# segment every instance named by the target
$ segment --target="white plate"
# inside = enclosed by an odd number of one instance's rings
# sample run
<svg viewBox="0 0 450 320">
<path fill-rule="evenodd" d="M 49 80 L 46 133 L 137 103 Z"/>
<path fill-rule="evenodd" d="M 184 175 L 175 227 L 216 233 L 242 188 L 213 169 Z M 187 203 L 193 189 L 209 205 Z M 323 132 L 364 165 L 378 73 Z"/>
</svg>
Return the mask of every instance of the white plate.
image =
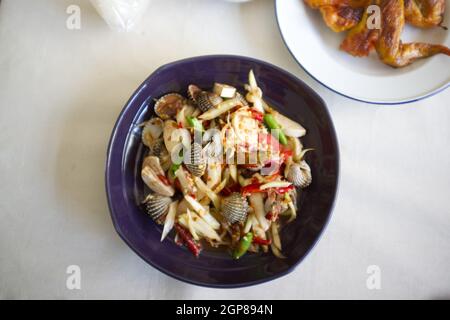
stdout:
<svg viewBox="0 0 450 320">
<path fill-rule="evenodd" d="M 346 33 L 334 33 L 323 22 L 319 11 L 310 8 L 300 0 L 276 0 L 276 14 L 279 27 L 285 43 L 292 55 L 308 74 L 329 89 L 347 97 L 364 102 L 379 104 L 398 104 L 416 101 L 437 93 L 449 87 L 450 83 L 450 56 L 440 55 L 418 61 L 407 67 L 395 69 L 385 65 L 379 61 L 375 52 L 366 58 L 355 58 L 340 50 L 339 46 Z M 402 38 L 403 42 L 419 41 L 442 44 L 450 47 L 450 32 L 440 28 L 435 28 L 428 30 L 419 29 L 406 25 Z M 450 8 L 446 9 L 444 24 L 450 26 Z"/>
</svg>

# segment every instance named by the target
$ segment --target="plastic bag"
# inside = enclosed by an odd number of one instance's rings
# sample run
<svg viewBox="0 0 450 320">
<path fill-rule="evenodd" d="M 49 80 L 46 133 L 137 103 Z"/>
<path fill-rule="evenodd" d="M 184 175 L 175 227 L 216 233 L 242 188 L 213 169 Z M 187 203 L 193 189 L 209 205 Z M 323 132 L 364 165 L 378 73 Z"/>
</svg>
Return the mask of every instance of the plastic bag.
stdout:
<svg viewBox="0 0 450 320">
<path fill-rule="evenodd" d="M 149 0 L 91 0 L 92 5 L 96 8 L 98 12 L 106 22 L 113 30 L 129 32 L 134 28 L 145 13 L 149 3 Z"/>
</svg>

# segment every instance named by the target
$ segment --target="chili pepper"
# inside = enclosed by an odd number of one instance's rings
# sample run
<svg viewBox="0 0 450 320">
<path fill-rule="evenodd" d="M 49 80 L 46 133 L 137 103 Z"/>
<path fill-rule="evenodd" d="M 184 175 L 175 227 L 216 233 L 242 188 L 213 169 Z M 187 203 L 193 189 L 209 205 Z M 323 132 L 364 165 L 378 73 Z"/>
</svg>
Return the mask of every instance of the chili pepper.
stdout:
<svg viewBox="0 0 450 320">
<path fill-rule="evenodd" d="M 271 239 L 264 239 L 260 237 L 255 236 L 253 239 L 253 243 L 255 244 L 264 245 L 270 245 L 272 243 Z"/>
<path fill-rule="evenodd" d="M 202 124 L 201 124 L 197 118 L 189 116 L 187 116 L 186 119 L 189 125 L 190 126 L 194 128 L 194 130 L 203 131 L 201 132 L 205 131 Z"/>
<path fill-rule="evenodd" d="M 284 194 L 294 189 L 294 187 L 295 186 L 291 185 L 287 187 L 274 188 L 274 191 L 278 194 Z"/>
<path fill-rule="evenodd" d="M 253 240 L 253 234 L 254 233 L 250 232 L 248 233 L 242 237 L 237 247 L 233 252 L 232 255 L 234 259 L 238 259 L 244 255 L 248 250 Z"/>
<path fill-rule="evenodd" d="M 171 184 L 167 177 L 166 177 L 163 175 L 158 175 L 158 177 L 161 181 L 162 182 L 166 185 L 170 186 Z"/>
<path fill-rule="evenodd" d="M 201 250 L 201 246 L 197 243 L 194 240 L 189 232 L 183 227 L 178 223 L 177 222 L 174 226 L 179 236 L 182 240 L 188 249 L 193 253 L 195 257 L 199 256 Z"/>
<path fill-rule="evenodd" d="M 245 186 L 241 188 L 241 192 L 244 196 L 249 195 L 253 193 L 265 192 L 265 190 L 261 190 L 260 187 L 263 184 L 259 183 L 252 183 L 252 184 Z"/>
<path fill-rule="evenodd" d="M 293 156 L 293 151 L 289 149 L 285 148 L 283 148 L 280 150 L 280 154 L 285 158 L 283 159 L 287 159 L 289 157 Z"/>
<path fill-rule="evenodd" d="M 256 111 L 258 110 L 250 109 L 251 114 L 252 112 L 252 117 L 256 120 L 260 122 L 262 122 L 264 117 L 264 115 L 260 112 Z"/>
<path fill-rule="evenodd" d="M 271 129 L 274 136 L 279 140 L 282 145 L 287 145 L 287 139 L 283 132 L 282 133 L 281 127 L 277 122 L 274 117 L 270 114 L 266 114 L 265 116 L 264 114 L 264 121 L 267 126 Z"/>
</svg>

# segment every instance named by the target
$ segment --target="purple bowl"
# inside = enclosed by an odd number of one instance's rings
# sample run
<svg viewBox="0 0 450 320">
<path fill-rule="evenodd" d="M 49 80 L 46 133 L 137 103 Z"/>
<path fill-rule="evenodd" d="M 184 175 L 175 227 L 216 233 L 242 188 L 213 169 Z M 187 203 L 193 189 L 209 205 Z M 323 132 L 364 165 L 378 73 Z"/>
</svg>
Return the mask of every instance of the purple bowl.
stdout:
<svg viewBox="0 0 450 320">
<path fill-rule="evenodd" d="M 191 58 L 164 65 L 149 76 L 133 95 L 122 111 L 114 128 L 108 149 L 106 169 L 106 189 L 109 207 L 114 226 L 121 238 L 142 258 L 151 265 L 166 274 L 183 281 L 193 284 L 211 287 L 230 288 L 259 284 L 285 275 L 294 269 L 315 245 L 330 218 L 337 190 L 339 165 L 338 144 L 333 124 L 324 102 L 311 88 L 291 74 L 277 67 L 262 61 L 245 57 L 225 55 L 216 55 Z M 298 198 L 299 210 L 297 219 L 286 227 L 281 234 L 283 249 L 286 259 L 279 259 L 270 254 L 248 254 L 237 261 L 231 259 L 228 253 L 204 250 L 199 258 L 195 258 L 188 250 L 175 244 L 172 236 L 160 243 L 162 229 L 140 210 L 139 203 L 143 200 L 145 189 L 139 173 L 145 150 L 140 138 L 141 129 L 138 125 L 153 115 L 154 99 L 170 92 L 179 92 L 184 94 L 188 85 L 194 83 L 204 88 L 210 88 L 214 82 L 228 83 L 238 87 L 242 91 L 250 69 L 254 70 L 259 85 L 263 91 L 267 101 L 281 112 L 304 125 L 309 133 L 302 140 L 306 147 L 316 150 L 307 154 L 307 160 L 312 169 L 313 182 Z"/>
</svg>

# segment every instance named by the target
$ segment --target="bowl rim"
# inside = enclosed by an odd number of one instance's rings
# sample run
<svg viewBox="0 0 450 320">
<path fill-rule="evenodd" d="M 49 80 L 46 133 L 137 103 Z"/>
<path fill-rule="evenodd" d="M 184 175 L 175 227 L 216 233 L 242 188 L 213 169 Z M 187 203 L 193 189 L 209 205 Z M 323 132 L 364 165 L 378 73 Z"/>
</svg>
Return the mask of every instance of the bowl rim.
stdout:
<svg viewBox="0 0 450 320">
<path fill-rule="evenodd" d="M 296 63 L 313 79 L 324 87 L 333 92 L 339 95 L 347 98 L 351 100 L 360 102 L 365 103 L 370 105 L 383 106 L 400 106 L 420 101 L 431 97 L 440 93 L 444 91 L 450 87 L 450 81 L 438 88 L 428 93 L 421 95 L 416 96 L 406 100 L 392 101 L 376 101 L 366 100 L 350 96 L 339 91 L 324 83 L 316 77 L 305 67 L 302 64 L 299 60 L 294 54 L 292 50 L 288 44 L 281 27 L 278 10 L 279 10 L 279 0 L 275 0 L 275 8 L 274 13 L 279 32 L 285 46 Z"/>
<path fill-rule="evenodd" d="M 327 105 L 320 95 L 303 81 L 288 71 L 270 63 L 257 59 L 245 56 L 226 54 L 193 56 L 164 64 L 153 71 L 139 86 L 132 94 L 122 109 L 113 127 L 107 149 L 105 168 L 105 188 L 109 212 L 115 230 L 119 236 L 127 245 L 131 250 L 152 267 L 166 275 L 183 282 L 190 284 L 208 288 L 227 289 L 240 288 L 252 286 L 265 283 L 285 276 L 294 271 L 297 267 L 310 253 L 315 247 L 323 235 L 332 217 L 339 191 L 340 183 L 340 173 L 341 169 L 339 141 L 332 118 Z M 134 247 L 134 246 L 124 235 L 115 216 L 115 210 L 112 205 L 110 173 L 113 149 L 117 136 L 117 130 L 125 115 L 127 113 L 135 98 L 146 85 L 149 79 L 163 70 L 172 67 L 181 63 L 187 63 L 204 59 L 230 59 L 245 60 L 254 63 L 264 65 L 284 74 L 312 91 L 324 106 L 324 113 L 330 119 L 329 124 L 331 134 L 335 141 L 336 147 L 336 184 L 328 215 L 321 230 L 312 244 L 301 258 L 294 263 L 286 270 L 264 278 L 238 283 L 228 284 L 224 283 L 214 284 L 193 280 L 164 269 L 146 257 Z"/>
</svg>

